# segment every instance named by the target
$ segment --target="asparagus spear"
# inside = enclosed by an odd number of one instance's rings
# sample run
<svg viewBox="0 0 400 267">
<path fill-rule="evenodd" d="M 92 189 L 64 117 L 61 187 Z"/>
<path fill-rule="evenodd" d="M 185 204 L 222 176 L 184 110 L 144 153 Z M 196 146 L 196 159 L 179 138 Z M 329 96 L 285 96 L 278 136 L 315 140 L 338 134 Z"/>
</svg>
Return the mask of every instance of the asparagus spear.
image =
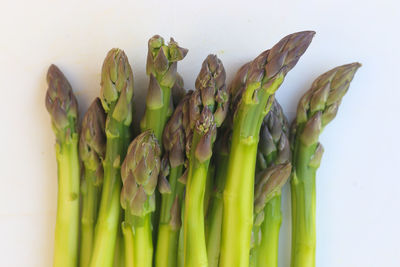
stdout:
<svg viewBox="0 0 400 267">
<path fill-rule="evenodd" d="M 144 116 L 141 122 L 141 127 L 142 131 L 149 129 L 153 130 L 157 139 L 161 142 L 163 130 L 168 119 L 172 113 L 171 102 L 171 89 L 174 85 L 177 78 L 177 62 L 183 59 L 189 50 L 179 47 L 172 37 L 168 45 L 164 44 L 164 40 L 161 36 L 155 35 L 148 41 L 148 53 L 146 71 L 150 78 L 146 103 L 146 108 Z"/>
<path fill-rule="evenodd" d="M 121 205 L 125 211 L 125 220 L 122 225 L 125 248 L 125 266 L 128 267 L 138 266 L 143 267 L 152 267 L 153 249 L 151 223 L 151 214 L 155 209 L 155 190 L 157 185 L 160 168 L 160 160 L 161 150 L 157 140 L 154 134 L 151 130 L 147 130 L 135 138 L 130 145 L 125 159 L 122 165 L 121 172 L 123 187 L 121 193 Z"/>
<path fill-rule="evenodd" d="M 356 71 L 361 65 L 358 63 L 353 63 L 335 68 L 323 74 L 314 81 L 309 91 L 305 93 L 299 102 L 297 110 L 297 115 L 292 128 L 293 162 L 294 170 L 291 182 L 292 206 L 292 244 L 291 267 L 315 267 L 316 230 L 315 225 L 316 193 L 315 182 L 316 170 L 318 169 L 323 152 L 323 147 L 318 141 L 320 135 L 324 127 L 335 117 L 342 99 L 347 91 Z"/>
<path fill-rule="evenodd" d="M 227 114 L 227 117 L 221 127 L 220 133 L 217 138 L 214 151 L 215 155 L 215 166 L 217 166 L 215 175 L 213 193 L 211 201 L 211 206 L 207 215 L 206 222 L 206 238 L 208 261 L 209 267 L 218 267 L 219 263 L 222 226 L 223 204 L 223 191 L 225 186 L 231 141 L 232 129 L 232 118 L 231 114 Z M 240 68 L 234 78 L 229 88 L 229 92 L 236 91 L 244 87 L 248 69 L 249 63 L 247 63 Z"/>
<path fill-rule="evenodd" d="M 162 139 L 162 135 L 165 125 L 172 113 L 173 109 L 173 100 L 171 96 L 171 88 L 178 89 L 181 77 L 177 73 L 177 63 L 185 57 L 188 51 L 187 49 L 180 47 L 171 37 L 169 44 L 166 45 L 163 38 L 158 35 L 154 35 L 148 42 L 148 51 L 146 71 L 150 78 L 146 103 L 146 107 L 144 116 L 141 121 L 140 126 L 142 131 L 149 129 L 153 130 L 157 139 L 160 143 L 161 149 L 163 149 Z M 160 217 L 160 209 L 161 199 L 160 195 L 156 191 L 156 210 L 152 219 L 152 223 L 154 228 L 153 235 L 153 242 L 157 241 L 159 217 Z"/>
<path fill-rule="evenodd" d="M 51 65 L 48 70 L 47 77 L 48 88 L 45 101 L 46 107 L 51 117 L 52 125 L 53 130 L 56 136 L 56 153 L 58 169 L 58 188 L 57 211 L 54 251 L 54 267 L 73 267 L 77 266 L 78 260 L 78 240 L 79 218 L 79 196 L 80 168 L 78 154 L 78 131 L 77 127 L 78 119 L 78 112 L 77 101 L 72 91 L 71 86 L 61 71 L 55 65 Z"/>
<path fill-rule="evenodd" d="M 121 186 L 120 167 L 122 161 L 125 157 L 130 138 L 130 126 L 132 119 L 133 76 L 127 57 L 123 51 L 119 49 L 112 49 L 107 55 L 102 67 L 101 88 L 101 101 L 104 109 L 107 114 L 105 127 L 106 137 L 106 151 L 105 158 L 103 162 L 104 172 L 104 178 L 100 206 L 95 232 L 93 251 L 90 263 L 90 267 L 97 267 L 101 266 L 108 267 L 112 267 L 120 215 L 120 202 L 119 204 Z"/>
<path fill-rule="evenodd" d="M 255 183 L 255 197 L 253 235 L 254 243 L 250 255 L 250 266 L 259 267 L 278 267 L 278 261 L 279 232 L 282 218 L 281 209 L 281 189 L 288 179 L 290 175 L 291 167 L 291 153 L 288 138 L 288 122 L 279 103 L 275 98 L 270 111 L 264 119 L 261 128 L 257 156 L 257 173 Z"/>
<path fill-rule="evenodd" d="M 225 71 L 221 61 L 214 55 L 209 55 L 205 60 L 196 81 L 196 89 L 191 96 L 190 103 L 190 125 L 193 130 L 193 135 L 190 145 L 188 173 L 186 188 L 184 220 L 184 266 L 193 267 L 208 266 L 207 261 L 207 255 L 204 228 L 204 198 L 208 168 L 212 153 L 212 149 L 216 136 L 216 128 L 220 126 L 225 119 L 228 109 L 228 95 L 225 83 Z"/>
<path fill-rule="evenodd" d="M 285 37 L 270 50 L 265 51 L 249 64 L 246 79 L 246 86 L 237 91 L 232 91 L 233 101 L 232 109 L 234 113 L 232 139 L 226 182 L 224 192 L 224 206 L 220 263 L 220 267 L 229 267 L 234 266 L 245 267 L 249 265 L 249 258 L 253 211 L 254 177 L 259 133 L 262 120 L 268 112 L 272 103 L 273 95 L 283 81 L 285 76 L 296 64 L 311 42 L 314 32 L 307 31 L 292 34 Z"/>
<path fill-rule="evenodd" d="M 184 188 L 184 181 L 180 180 L 185 169 L 184 165 L 187 160 L 185 154 L 186 138 L 190 133 L 188 116 L 189 110 L 189 100 L 192 93 L 190 90 L 182 99 L 179 103 L 170 119 L 167 123 L 163 135 L 165 153 L 162 162 L 162 170 L 160 174 L 160 191 L 162 194 L 159 228 L 155 261 L 157 267 L 177 267 L 177 254 L 179 234 L 181 227 L 181 206 L 183 198 Z M 168 182 L 166 179 L 168 175 Z"/>
<path fill-rule="evenodd" d="M 105 133 L 105 113 L 101 105 L 100 99 L 96 98 L 89 108 L 83 119 L 79 145 L 79 152 L 84 168 L 84 179 L 81 186 L 82 198 L 81 236 L 80 253 L 80 266 L 89 266 L 92 250 L 94 234 L 94 228 L 97 216 L 101 190 L 101 185 L 103 181 L 103 167 L 102 162 L 105 155 L 106 140 Z"/>
</svg>

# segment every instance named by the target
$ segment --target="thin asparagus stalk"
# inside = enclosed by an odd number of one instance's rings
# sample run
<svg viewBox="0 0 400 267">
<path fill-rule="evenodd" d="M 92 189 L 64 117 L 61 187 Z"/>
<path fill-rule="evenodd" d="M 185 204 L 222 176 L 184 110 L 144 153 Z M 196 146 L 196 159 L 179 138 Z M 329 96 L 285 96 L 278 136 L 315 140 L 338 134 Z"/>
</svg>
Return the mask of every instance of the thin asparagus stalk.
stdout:
<svg viewBox="0 0 400 267">
<path fill-rule="evenodd" d="M 193 130 L 193 135 L 190 145 L 188 173 L 186 188 L 184 220 L 184 265 L 187 267 L 195 267 L 208 266 L 204 227 L 204 197 L 209 164 L 212 153 L 212 149 L 216 136 L 216 128 L 220 126 L 225 119 L 228 109 L 228 95 L 225 83 L 225 71 L 221 61 L 214 55 L 209 55 L 203 63 L 202 68 L 196 80 L 196 89 L 191 96 L 190 103 L 190 125 Z"/>
<path fill-rule="evenodd" d="M 101 101 L 104 109 L 107 115 L 105 128 L 106 136 L 106 151 L 105 158 L 103 162 L 104 172 L 104 178 L 100 206 L 95 232 L 93 251 L 89 267 L 111 267 L 113 263 L 118 230 L 120 219 L 120 201 L 121 180 L 120 169 L 121 163 L 125 157 L 131 134 L 130 126 L 132 118 L 133 78 L 133 74 L 126 55 L 122 50 L 116 49 L 112 49 L 107 55 L 102 67 L 101 88 Z"/>
<path fill-rule="evenodd" d="M 160 161 L 161 149 L 155 136 L 151 130 L 147 130 L 134 139 L 128 149 L 127 155 L 122 165 L 121 172 L 123 183 L 123 187 L 121 193 L 121 204 L 125 212 L 125 220 L 122 225 L 125 248 L 125 267 L 131 267 L 137 266 L 144 267 L 152 267 L 153 251 L 152 237 L 151 214 L 155 209 L 155 191 L 158 181 L 158 177 L 160 169 Z"/>
<path fill-rule="evenodd" d="M 106 145 L 105 128 L 105 113 L 101 105 L 100 99 L 96 98 L 91 105 L 83 118 L 79 146 L 79 152 L 84 168 L 84 179 L 81 186 L 82 198 L 81 236 L 80 253 L 80 266 L 89 266 L 92 251 L 94 235 L 94 229 L 97 218 L 98 209 L 101 191 L 101 187 L 103 180 L 103 167 L 102 162 L 104 158 Z"/>
<path fill-rule="evenodd" d="M 260 127 L 263 119 L 268 112 L 272 103 L 274 94 L 283 81 L 285 76 L 296 64 L 311 42 L 314 32 L 308 31 L 291 34 L 285 37 L 270 50 L 265 51 L 249 64 L 246 79 L 246 85 L 242 90 L 230 92 L 233 96 L 232 109 L 234 113 L 232 139 L 226 182 L 224 190 L 224 206 L 220 263 L 220 267 L 229 267 L 234 266 L 247 267 L 249 263 L 250 244 L 253 221 L 253 198 L 255 166 Z"/>
<path fill-rule="evenodd" d="M 347 91 L 356 71 L 361 65 L 358 63 L 352 63 L 335 68 L 323 74 L 314 81 L 309 91 L 305 93 L 299 102 L 297 110 L 297 115 L 292 128 L 293 162 L 294 170 L 291 182 L 292 208 L 292 244 L 291 267 L 315 267 L 316 232 L 315 224 L 316 206 L 316 193 L 315 180 L 316 172 L 320 164 L 323 152 L 323 146 L 318 142 L 319 136 L 326 125 L 333 120 L 336 115 L 343 96 Z"/>
<path fill-rule="evenodd" d="M 291 169 L 291 153 L 288 134 L 289 125 L 281 107 L 275 98 L 270 111 L 264 119 L 261 128 L 257 156 L 257 172 L 255 186 L 255 203 L 253 233 L 254 243 L 250 255 L 250 266 L 259 267 L 278 267 L 278 262 L 279 232 L 282 218 L 281 209 L 281 187 L 285 184 L 289 177 Z"/>
<path fill-rule="evenodd" d="M 78 110 L 77 101 L 72 91 L 71 86 L 61 71 L 55 65 L 51 65 L 48 70 L 47 77 L 48 88 L 45 101 L 46 107 L 51 117 L 52 125 L 53 130 L 56 136 L 56 154 L 58 169 L 58 189 L 56 227 L 55 233 L 54 256 L 54 267 L 76 267 L 78 263 L 78 242 L 79 220 L 79 201 L 80 165 L 78 155 L 78 131 L 77 127 L 78 119 Z"/>
<path fill-rule="evenodd" d="M 189 123 L 189 100 L 192 93 L 190 90 L 182 99 L 179 103 L 170 119 L 167 123 L 163 135 L 165 153 L 162 162 L 162 170 L 160 174 L 160 181 L 159 190 L 162 194 L 160 217 L 157 245 L 155 259 L 156 267 L 177 267 L 177 260 L 179 233 L 181 228 L 181 211 L 184 189 L 184 182 L 181 178 L 185 169 L 184 165 L 187 160 L 185 152 L 186 142 L 186 137 L 190 134 Z"/>
<path fill-rule="evenodd" d="M 214 151 L 215 157 L 214 161 L 216 166 L 214 183 L 212 189 L 210 204 L 206 219 L 206 242 L 208 261 L 208 267 L 218 267 L 220 253 L 221 231 L 223 208 L 223 197 L 222 197 L 224 188 L 228 162 L 229 158 L 229 152 L 231 128 L 223 125 L 221 130 L 222 134 L 219 135 L 216 141 L 215 149 Z"/>
</svg>

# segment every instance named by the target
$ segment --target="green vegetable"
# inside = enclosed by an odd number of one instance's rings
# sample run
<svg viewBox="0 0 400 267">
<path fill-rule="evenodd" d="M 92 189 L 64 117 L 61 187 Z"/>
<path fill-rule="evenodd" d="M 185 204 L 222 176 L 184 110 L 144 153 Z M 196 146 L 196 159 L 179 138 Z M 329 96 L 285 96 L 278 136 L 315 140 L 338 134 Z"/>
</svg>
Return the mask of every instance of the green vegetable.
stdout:
<svg viewBox="0 0 400 267">
<path fill-rule="evenodd" d="M 191 90 L 181 99 L 169 121 L 167 123 L 163 135 L 164 151 L 165 151 L 161 166 L 162 166 L 159 181 L 159 190 L 162 194 L 159 227 L 157 245 L 155 260 L 156 266 L 159 267 L 165 266 L 172 267 L 177 267 L 177 259 L 179 234 L 181 227 L 181 207 L 183 199 L 184 187 L 185 181 L 181 179 L 185 168 L 184 165 L 187 160 L 185 152 L 186 142 L 186 137 L 190 134 L 189 121 L 189 100 L 192 93 Z"/>
<path fill-rule="evenodd" d="M 291 171 L 291 154 L 288 136 L 288 122 L 279 103 L 275 99 L 270 111 L 265 118 L 261 126 L 260 138 L 257 155 L 257 173 L 255 182 L 253 238 L 254 240 L 250 255 L 250 266 L 257 267 L 278 267 L 279 232 L 282 219 L 281 208 L 281 189 L 288 179 Z"/>
<path fill-rule="evenodd" d="M 207 254 L 204 227 L 204 199 L 208 169 L 212 153 L 212 149 L 216 136 L 217 127 L 221 125 L 225 118 L 228 110 L 228 95 L 225 83 L 225 71 L 221 61 L 214 55 L 209 55 L 205 60 L 196 81 L 196 89 L 191 96 L 190 101 L 190 126 L 193 131 L 193 135 L 190 144 L 188 172 L 186 188 L 184 220 L 184 266 L 189 267 L 193 267 L 208 266 L 207 261 Z"/>
<path fill-rule="evenodd" d="M 245 81 L 245 86 L 231 92 L 233 99 L 232 105 L 233 119 L 232 145 L 231 145 L 228 168 L 224 193 L 224 205 L 220 263 L 220 267 L 229 267 L 233 266 L 244 267 L 249 266 L 249 258 L 251 235 L 253 220 L 253 203 L 254 177 L 259 133 L 262 121 L 268 112 L 273 101 L 273 95 L 283 81 L 285 76 L 296 64 L 311 42 L 314 32 L 308 31 L 292 34 L 285 37 L 270 50 L 265 51 L 249 64 Z"/>
<path fill-rule="evenodd" d="M 158 177 L 160 169 L 160 160 L 161 150 L 157 140 L 154 134 L 151 130 L 147 130 L 134 139 L 130 145 L 125 159 L 122 165 L 121 172 L 123 183 L 123 187 L 121 193 L 121 204 L 125 212 L 125 220 L 122 225 L 125 248 L 125 267 L 139 266 L 144 267 L 152 267 L 153 251 L 152 237 L 151 214 L 155 209 L 155 191 L 158 181 Z"/>
<path fill-rule="evenodd" d="M 111 267 L 113 263 L 118 230 L 120 219 L 120 198 L 121 182 L 120 167 L 122 162 L 125 157 L 131 134 L 130 126 L 132 119 L 133 76 L 127 57 L 123 51 L 118 49 L 112 49 L 107 55 L 102 67 L 101 86 L 101 101 L 104 109 L 107 115 L 105 127 L 106 137 L 106 151 L 105 158 L 103 162 L 104 172 L 104 176 L 103 185 L 98 217 L 95 232 L 93 251 L 89 267 Z"/>
<path fill-rule="evenodd" d="M 96 98 L 89 108 L 83 119 L 79 145 L 79 152 L 84 168 L 84 177 L 81 188 L 82 194 L 82 206 L 81 229 L 80 262 L 80 266 L 89 266 L 92 250 L 94 234 L 94 229 L 96 221 L 101 191 L 101 187 L 103 180 L 103 167 L 102 162 L 104 158 L 106 146 L 105 127 L 105 113 L 101 105 L 100 99 Z"/>
<path fill-rule="evenodd" d="M 79 206 L 80 165 L 78 155 L 78 131 L 77 127 L 78 119 L 78 108 L 77 101 L 72 91 L 71 86 L 61 71 L 55 65 L 51 65 L 48 70 L 47 77 L 48 88 L 45 101 L 46 107 L 51 117 L 52 125 L 53 130 L 56 136 L 56 154 L 58 169 L 58 188 L 57 211 L 54 251 L 54 267 L 75 267 L 78 263 Z"/>
<path fill-rule="evenodd" d="M 319 136 L 326 125 L 335 117 L 342 99 L 347 91 L 356 71 L 360 67 L 360 63 L 353 63 L 335 68 L 318 77 L 313 83 L 310 90 L 306 92 L 299 102 L 297 110 L 297 115 L 292 128 L 293 164 L 294 168 L 293 177 L 291 181 L 292 207 L 292 244 L 291 267 L 315 267 L 316 231 L 315 225 L 316 197 L 315 177 L 323 152 L 323 146 L 318 142 Z"/>
</svg>

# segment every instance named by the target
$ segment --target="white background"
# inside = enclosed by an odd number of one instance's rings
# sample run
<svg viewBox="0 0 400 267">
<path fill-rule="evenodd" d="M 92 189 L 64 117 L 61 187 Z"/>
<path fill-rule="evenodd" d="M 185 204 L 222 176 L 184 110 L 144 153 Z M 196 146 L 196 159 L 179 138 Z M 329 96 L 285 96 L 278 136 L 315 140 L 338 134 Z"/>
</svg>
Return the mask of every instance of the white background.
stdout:
<svg viewBox="0 0 400 267">
<path fill-rule="evenodd" d="M 337 117 L 326 129 L 320 139 L 326 150 L 318 174 L 317 191 L 317 267 L 381 267 L 400 267 L 400 225 L 399 124 L 399 30 L 400 4 L 394 0 L 260 1 L 108 1 L 1 1 L 0 20 L 0 225 L 0 266 L 51 266 L 56 205 L 56 166 L 53 135 L 44 102 L 46 88 L 45 73 L 51 63 L 57 64 L 69 79 L 76 93 L 82 114 L 92 99 L 99 94 L 101 63 L 110 47 L 119 47 L 126 51 L 134 71 L 138 118 L 143 112 L 143 105 L 148 79 L 145 74 L 145 61 L 147 50 L 147 39 L 158 33 L 168 39 L 171 35 L 190 52 L 178 68 L 185 81 L 186 88 L 192 88 L 203 59 L 210 53 L 216 53 L 223 61 L 230 81 L 239 66 L 269 48 L 287 34 L 302 30 L 315 30 L 317 34 L 307 52 L 291 72 L 276 95 L 292 120 L 298 99 L 318 75 L 338 65 L 355 61 L 363 63 L 344 99 Z M 284 218 L 281 234 L 280 266 L 289 267 L 290 243 L 290 211 L 287 187 L 284 193 Z"/>
</svg>

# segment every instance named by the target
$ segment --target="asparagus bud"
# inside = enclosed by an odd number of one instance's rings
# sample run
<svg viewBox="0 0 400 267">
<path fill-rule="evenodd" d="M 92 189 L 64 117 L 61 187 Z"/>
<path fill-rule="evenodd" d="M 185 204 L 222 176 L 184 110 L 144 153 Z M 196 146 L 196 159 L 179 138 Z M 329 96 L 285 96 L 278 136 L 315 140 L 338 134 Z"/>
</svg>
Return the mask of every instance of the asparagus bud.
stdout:
<svg viewBox="0 0 400 267">
<path fill-rule="evenodd" d="M 102 161 L 105 156 L 106 139 L 104 130 L 105 126 L 105 114 L 103 108 L 102 108 L 100 99 L 96 98 L 91 105 L 88 110 L 83 119 L 79 145 L 79 150 L 81 159 L 86 169 L 90 170 L 96 173 L 96 178 L 95 185 L 99 185 L 102 183 L 103 175 L 103 170 Z"/>
<path fill-rule="evenodd" d="M 129 147 L 127 154 L 121 168 L 121 175 L 123 183 L 121 194 L 121 204 L 124 209 L 129 209 L 132 215 L 143 216 L 150 212 L 154 211 L 155 207 L 155 197 L 154 192 L 157 185 L 158 177 L 160 169 L 160 159 L 161 151 L 157 140 L 151 130 L 148 130 L 136 137 Z"/>
<path fill-rule="evenodd" d="M 70 138 L 71 133 L 77 132 L 78 114 L 78 105 L 70 84 L 64 75 L 57 66 L 51 65 L 48 70 L 47 79 L 48 87 L 45 100 L 46 108 L 51 116 L 52 124 L 58 142 L 63 142 L 65 139 Z"/>
</svg>

